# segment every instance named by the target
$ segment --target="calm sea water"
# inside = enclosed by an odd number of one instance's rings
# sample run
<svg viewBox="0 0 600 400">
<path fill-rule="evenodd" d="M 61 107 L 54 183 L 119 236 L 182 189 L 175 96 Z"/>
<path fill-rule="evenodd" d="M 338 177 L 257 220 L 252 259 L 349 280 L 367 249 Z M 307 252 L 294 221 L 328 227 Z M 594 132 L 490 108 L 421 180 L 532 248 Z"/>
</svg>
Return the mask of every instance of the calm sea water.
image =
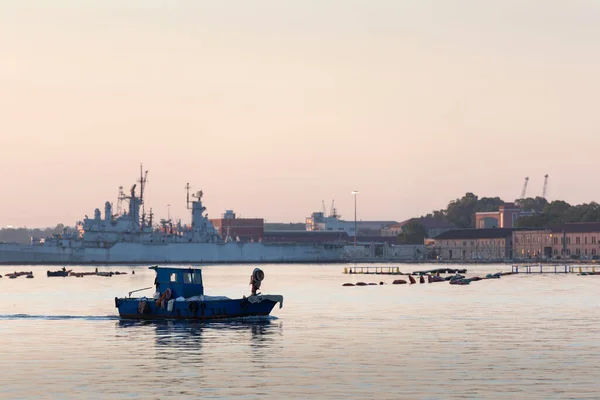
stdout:
<svg viewBox="0 0 600 400">
<path fill-rule="evenodd" d="M 16 270 L 33 270 L 35 278 L 0 279 L 0 398 L 113 399 L 217 398 L 276 399 L 288 398 L 349 399 L 444 399 L 467 398 L 519 399 L 598 398 L 600 394 L 600 308 L 598 300 L 600 276 L 530 275 L 511 276 L 459 286 L 442 283 L 391 286 L 394 276 L 345 276 L 341 265 L 266 265 L 262 293 L 283 294 L 285 307 L 274 309 L 271 317 L 212 323 L 143 323 L 119 321 L 113 298 L 153 284 L 154 272 L 144 267 L 106 267 L 99 270 L 128 271 L 128 275 L 110 277 L 46 278 L 45 272 L 53 267 L 0 267 L 1 275 Z M 203 267 L 206 294 L 238 297 L 249 292 L 248 280 L 254 265 Z M 507 270 L 508 266 L 469 266 L 469 275 Z M 342 287 L 343 282 L 388 282 L 388 286 Z M 401 270 L 427 269 L 432 266 L 400 265 Z M 89 266 L 73 268 L 77 271 L 91 270 Z"/>
</svg>

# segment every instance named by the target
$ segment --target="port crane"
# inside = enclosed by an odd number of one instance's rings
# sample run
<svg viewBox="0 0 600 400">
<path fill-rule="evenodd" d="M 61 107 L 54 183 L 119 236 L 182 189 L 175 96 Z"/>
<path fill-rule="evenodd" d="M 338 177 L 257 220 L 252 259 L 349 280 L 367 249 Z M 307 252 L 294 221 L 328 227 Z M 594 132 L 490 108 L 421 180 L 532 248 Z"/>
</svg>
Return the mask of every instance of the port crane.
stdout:
<svg viewBox="0 0 600 400">
<path fill-rule="evenodd" d="M 529 178 L 530 177 L 525 177 L 525 180 L 524 185 L 522 189 L 520 199 L 525 199 L 527 189 Z"/>
<path fill-rule="evenodd" d="M 542 198 L 546 199 L 547 189 L 548 179 L 549 175 L 547 173 L 544 177 L 544 182 L 543 189 Z"/>
</svg>

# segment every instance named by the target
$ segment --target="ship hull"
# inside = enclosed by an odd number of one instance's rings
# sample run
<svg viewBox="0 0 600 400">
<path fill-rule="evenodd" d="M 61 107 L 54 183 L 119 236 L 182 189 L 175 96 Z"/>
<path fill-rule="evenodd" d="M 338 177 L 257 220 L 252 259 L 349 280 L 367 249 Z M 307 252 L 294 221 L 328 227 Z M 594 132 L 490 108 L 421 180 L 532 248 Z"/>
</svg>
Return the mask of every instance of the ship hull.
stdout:
<svg viewBox="0 0 600 400">
<path fill-rule="evenodd" d="M 277 302 L 270 300 L 263 300 L 252 304 L 247 298 L 241 299 L 216 300 L 206 301 L 175 301 L 171 310 L 166 307 L 159 307 L 154 299 L 143 299 L 121 298 L 115 300 L 118 310 L 120 318 L 124 319 L 143 320 L 199 320 L 197 321 L 237 318 L 253 316 L 266 316 L 270 314 Z M 141 302 L 146 302 L 146 308 L 140 307 Z"/>
<path fill-rule="evenodd" d="M 85 247 L 63 246 L 0 244 L 0 264 L 9 265 L 48 265 L 57 264 L 66 265 L 70 264 L 87 265 L 124 264 L 176 264 L 209 263 L 313 263 L 342 262 L 342 249 L 338 246 L 319 244 L 298 244 L 228 243 L 217 244 L 213 243 L 154 243 L 146 244 L 121 242 L 109 247 Z"/>
</svg>

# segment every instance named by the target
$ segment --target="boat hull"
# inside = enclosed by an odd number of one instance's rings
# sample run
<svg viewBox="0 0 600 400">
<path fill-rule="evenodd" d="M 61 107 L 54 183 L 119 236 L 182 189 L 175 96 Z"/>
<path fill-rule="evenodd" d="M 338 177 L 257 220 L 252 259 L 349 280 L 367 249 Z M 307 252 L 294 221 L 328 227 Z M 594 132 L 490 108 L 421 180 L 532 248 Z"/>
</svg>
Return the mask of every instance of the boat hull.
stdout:
<svg viewBox="0 0 600 400">
<path fill-rule="evenodd" d="M 158 305 L 156 300 L 152 299 L 138 298 L 115 298 L 115 305 L 118 309 L 119 315 L 122 319 L 149 320 L 210 320 L 236 318 L 254 316 L 268 316 L 277 303 L 277 301 L 267 299 L 263 299 L 252 303 L 249 298 L 221 300 L 195 301 L 174 301 L 170 311 L 167 303 L 162 307 Z"/>
<path fill-rule="evenodd" d="M 70 271 L 47 271 L 47 277 L 65 277 L 69 276 Z"/>
</svg>

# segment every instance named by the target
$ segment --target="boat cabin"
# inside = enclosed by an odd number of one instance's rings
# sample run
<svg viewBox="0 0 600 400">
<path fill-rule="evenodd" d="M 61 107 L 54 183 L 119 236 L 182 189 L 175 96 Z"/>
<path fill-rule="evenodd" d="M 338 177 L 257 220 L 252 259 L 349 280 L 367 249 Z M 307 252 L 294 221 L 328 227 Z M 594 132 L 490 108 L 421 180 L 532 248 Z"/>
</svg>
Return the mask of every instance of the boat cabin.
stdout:
<svg viewBox="0 0 600 400">
<path fill-rule="evenodd" d="M 199 296 L 204 294 L 201 269 L 185 268 L 175 268 L 152 266 L 149 268 L 155 270 L 156 274 L 155 282 L 156 290 L 162 294 L 169 288 L 171 291 L 171 298 Z"/>
</svg>

